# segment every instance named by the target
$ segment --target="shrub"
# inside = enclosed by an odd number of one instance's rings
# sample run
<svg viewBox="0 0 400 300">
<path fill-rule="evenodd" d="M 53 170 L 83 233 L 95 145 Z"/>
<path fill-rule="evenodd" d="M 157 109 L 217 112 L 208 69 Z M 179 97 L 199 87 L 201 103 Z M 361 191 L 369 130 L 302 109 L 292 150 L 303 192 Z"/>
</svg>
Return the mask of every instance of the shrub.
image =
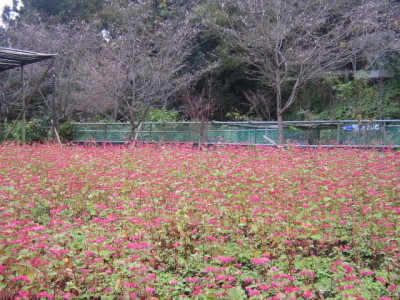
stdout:
<svg viewBox="0 0 400 300">
<path fill-rule="evenodd" d="M 72 122 L 65 122 L 60 125 L 59 135 L 63 142 L 67 142 L 72 141 L 74 137 L 73 124 Z"/>
<path fill-rule="evenodd" d="M 49 136 L 50 127 L 49 126 L 45 119 L 32 119 L 26 123 L 26 129 L 25 142 L 31 143 L 34 142 L 42 142 L 47 140 Z M 8 137 L 9 140 L 20 141 L 22 140 L 22 131 L 23 125 L 22 121 L 18 121 L 11 133 Z M 4 130 L 3 132 L 4 138 L 12 128 L 13 124 L 6 124 L 3 126 Z"/>
</svg>

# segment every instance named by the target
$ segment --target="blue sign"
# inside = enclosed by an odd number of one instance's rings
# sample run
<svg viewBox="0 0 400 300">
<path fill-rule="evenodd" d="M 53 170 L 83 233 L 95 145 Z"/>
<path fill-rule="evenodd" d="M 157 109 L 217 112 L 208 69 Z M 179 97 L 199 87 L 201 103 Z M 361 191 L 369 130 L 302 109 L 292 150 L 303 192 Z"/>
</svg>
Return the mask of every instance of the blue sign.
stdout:
<svg viewBox="0 0 400 300">
<path fill-rule="evenodd" d="M 361 130 L 369 130 L 367 131 L 376 130 L 380 130 L 380 125 L 378 124 L 373 124 L 363 125 L 359 126 L 358 124 L 351 124 L 353 125 L 348 125 L 342 126 L 342 129 L 346 131 Z"/>
<path fill-rule="evenodd" d="M 347 126 L 343 126 L 342 129 L 346 131 L 352 131 L 353 130 L 353 126 L 351 125 L 345 125 Z"/>
</svg>

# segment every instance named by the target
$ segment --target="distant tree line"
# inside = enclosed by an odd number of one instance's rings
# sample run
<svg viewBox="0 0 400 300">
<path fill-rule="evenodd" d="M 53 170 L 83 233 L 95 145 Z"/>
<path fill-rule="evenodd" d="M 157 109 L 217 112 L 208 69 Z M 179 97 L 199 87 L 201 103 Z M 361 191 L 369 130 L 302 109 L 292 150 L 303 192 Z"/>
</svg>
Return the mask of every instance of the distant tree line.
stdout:
<svg viewBox="0 0 400 300">
<path fill-rule="evenodd" d="M 283 120 L 332 119 L 365 119 L 400 118 L 400 23 L 400 2 L 393 0 L 304 0 L 174 0 L 52 0 L 14 0 L 13 6 L 5 8 L 2 16 L 5 27 L 0 29 L 0 46 L 57 54 L 52 73 L 56 76 L 55 113 L 52 104 L 52 79 L 47 77 L 28 107 L 28 118 L 44 120 L 56 115 L 56 126 L 69 121 L 130 121 L 133 134 L 141 122 L 155 115 L 194 120 L 279 120 L 281 125 Z M 21 86 L 18 70 L 0 73 L 0 122 L 5 124 L 13 121 L 21 108 L 18 99 Z M 48 63 L 44 62 L 26 67 L 26 91 L 31 93 Z M 156 114 L 152 111 L 173 111 L 177 113 Z"/>
</svg>

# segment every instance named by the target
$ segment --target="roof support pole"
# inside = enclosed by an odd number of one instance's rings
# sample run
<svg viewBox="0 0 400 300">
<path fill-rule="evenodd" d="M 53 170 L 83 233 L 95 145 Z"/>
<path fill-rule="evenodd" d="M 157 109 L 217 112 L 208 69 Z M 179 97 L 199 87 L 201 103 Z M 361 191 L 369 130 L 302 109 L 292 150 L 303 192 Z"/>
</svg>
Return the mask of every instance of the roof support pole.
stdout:
<svg viewBox="0 0 400 300">
<path fill-rule="evenodd" d="M 52 101 L 51 105 L 52 115 L 52 137 L 53 141 L 55 141 L 57 137 L 57 124 L 58 124 L 56 108 L 55 102 L 56 84 L 55 79 L 56 81 L 56 76 L 54 62 L 54 57 L 52 60 L 52 64 L 53 66 L 51 71 L 52 83 Z"/>
<path fill-rule="evenodd" d="M 26 141 L 26 104 L 25 100 L 24 81 L 24 67 L 25 66 L 21 65 L 21 82 L 22 86 L 21 91 L 22 112 L 22 126 L 21 141 L 22 145 L 24 145 Z"/>
</svg>

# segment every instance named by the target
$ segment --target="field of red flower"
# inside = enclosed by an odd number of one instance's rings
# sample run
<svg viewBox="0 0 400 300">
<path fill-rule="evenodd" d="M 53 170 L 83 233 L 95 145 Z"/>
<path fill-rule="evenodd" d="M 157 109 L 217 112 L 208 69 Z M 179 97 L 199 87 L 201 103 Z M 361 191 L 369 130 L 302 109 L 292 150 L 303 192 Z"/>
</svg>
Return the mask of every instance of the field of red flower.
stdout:
<svg viewBox="0 0 400 300">
<path fill-rule="evenodd" d="M 88 148 L 47 145 L 30 146 L 0 145 L 0 299 L 170 299 L 183 298 L 208 299 L 347 299 L 399 299 L 400 289 L 400 153 L 342 149 L 315 149 L 311 150 L 239 147 L 197 150 L 185 147 L 157 146 Z"/>
</svg>

